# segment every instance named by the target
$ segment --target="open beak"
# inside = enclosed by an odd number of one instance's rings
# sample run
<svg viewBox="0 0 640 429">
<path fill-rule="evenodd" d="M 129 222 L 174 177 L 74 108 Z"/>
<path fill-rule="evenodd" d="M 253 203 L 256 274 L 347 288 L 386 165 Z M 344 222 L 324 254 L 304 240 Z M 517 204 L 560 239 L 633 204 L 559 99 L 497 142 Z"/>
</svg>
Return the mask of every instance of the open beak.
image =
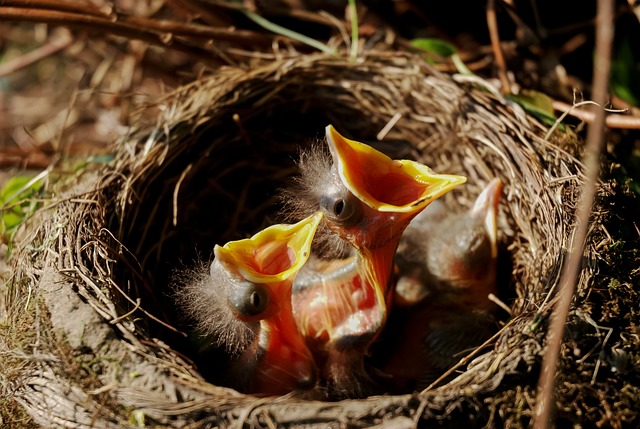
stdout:
<svg viewBox="0 0 640 429">
<path fill-rule="evenodd" d="M 283 394 L 292 390 L 312 388 L 315 383 L 317 375 L 314 359 L 297 327 L 292 313 L 291 296 L 291 288 L 296 275 L 309 257 L 313 237 L 322 217 L 322 213 L 317 213 L 293 225 L 272 225 L 248 239 L 231 242 L 222 247 L 216 246 L 216 258 L 221 257 L 233 262 L 237 271 L 248 281 L 266 286 L 269 294 L 269 307 L 262 313 L 254 317 L 260 325 L 257 354 L 254 366 L 253 389 L 257 392 L 267 392 L 275 394 Z M 248 366 L 247 371 L 252 369 Z"/>
<path fill-rule="evenodd" d="M 466 182 L 466 177 L 457 175 L 438 174 L 425 165 L 409 160 L 393 160 L 384 154 L 365 144 L 344 138 L 330 124 L 326 129 L 327 140 L 341 179 L 350 192 L 368 206 L 380 212 L 416 214 L 426 207 L 430 203 L 455 187 Z"/>
<path fill-rule="evenodd" d="M 492 253 L 492 257 L 496 258 L 498 253 L 497 238 L 497 224 L 498 208 L 503 186 L 502 181 L 498 178 L 494 178 L 485 188 L 478 197 L 472 209 L 473 213 L 484 218 L 484 223 L 491 245 Z"/>
<path fill-rule="evenodd" d="M 428 167 L 415 161 L 405 160 L 393 160 L 384 154 L 365 144 L 344 138 L 330 124 L 326 129 L 326 136 L 335 166 L 342 182 L 349 191 L 363 203 L 364 222 L 349 228 L 343 228 L 342 235 L 347 236 L 362 256 L 363 263 L 360 269 L 360 276 L 374 289 L 379 316 L 379 321 L 370 325 L 381 327 L 386 319 L 387 302 L 390 298 L 389 287 L 394 256 L 401 236 L 410 221 L 433 201 L 457 186 L 466 182 L 466 177 L 455 175 L 437 174 Z"/>
<path fill-rule="evenodd" d="M 217 245 L 214 250 L 216 258 L 223 258 L 228 261 L 232 261 L 240 274 L 246 279 L 252 282 L 266 284 L 280 282 L 288 279 L 296 274 L 309 258 L 311 245 L 316 230 L 322 218 L 322 213 L 316 213 L 295 224 L 279 224 L 273 225 L 257 233 L 250 238 L 230 242 L 221 247 Z"/>
</svg>

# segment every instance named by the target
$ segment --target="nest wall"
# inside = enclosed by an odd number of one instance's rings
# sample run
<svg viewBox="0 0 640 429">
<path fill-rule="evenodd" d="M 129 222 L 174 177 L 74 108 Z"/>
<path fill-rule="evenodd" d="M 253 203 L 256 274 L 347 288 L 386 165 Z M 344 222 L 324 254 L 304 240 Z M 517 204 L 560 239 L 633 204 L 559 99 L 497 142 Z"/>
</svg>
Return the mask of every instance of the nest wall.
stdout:
<svg viewBox="0 0 640 429">
<path fill-rule="evenodd" d="M 571 234 L 573 213 L 582 177 L 575 139 L 565 134 L 551 142 L 541 137 L 546 129 L 479 77 L 439 75 L 419 58 L 398 53 L 368 52 L 356 62 L 320 54 L 289 57 L 248 70 L 228 68 L 182 88 L 159 104 L 161 113 L 157 123 L 140 128 L 118 146 L 116 162 L 65 195 L 36 231 L 31 248 L 48 249 L 21 253 L 20 258 L 27 263 L 21 273 L 44 308 L 42 324 L 53 327 L 42 344 L 52 358 L 28 364 L 11 385 L 11 393 L 40 425 L 123 427 L 144 416 L 147 424 L 210 426 L 241 425 L 362 425 L 386 422 L 406 425 L 433 420 L 446 425 L 475 424 L 518 427 L 527 425 L 544 343 L 545 323 Z M 296 174 L 295 159 L 300 148 L 320 138 L 329 122 L 347 137 L 370 143 L 394 157 L 419 159 L 439 172 L 466 174 L 469 183 L 446 196 L 468 208 L 482 187 L 495 176 L 505 183 L 499 223 L 501 249 L 509 261 L 501 274 L 506 279 L 503 300 L 512 309 L 494 338 L 459 367 L 453 380 L 421 393 L 328 403 L 305 401 L 296 397 L 255 398 L 215 385 L 216 363 L 199 361 L 180 332 L 188 329 L 177 313 L 171 299 L 170 280 L 173 270 L 209 258 L 214 244 L 247 236 L 278 219 L 277 190 Z M 595 264 L 585 263 L 578 289 L 589 289 Z M 63 342 L 72 358 L 61 359 L 50 344 Z M 380 141 L 376 136 L 392 119 L 397 121 Z M 594 261 L 592 234 L 585 261 Z M 611 192 L 609 187 L 598 185 L 601 196 Z"/>
</svg>

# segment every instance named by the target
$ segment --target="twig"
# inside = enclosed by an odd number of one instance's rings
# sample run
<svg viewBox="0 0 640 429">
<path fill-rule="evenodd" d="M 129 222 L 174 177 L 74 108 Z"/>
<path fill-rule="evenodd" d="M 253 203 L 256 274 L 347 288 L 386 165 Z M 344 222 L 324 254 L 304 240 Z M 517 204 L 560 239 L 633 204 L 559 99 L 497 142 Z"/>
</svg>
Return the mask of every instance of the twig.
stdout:
<svg viewBox="0 0 640 429">
<path fill-rule="evenodd" d="M 276 1 L 268 4 L 268 14 L 271 16 L 285 16 L 291 18 L 323 25 L 330 26 L 335 25 L 333 21 L 337 18 L 322 11 L 317 12 L 309 11 L 299 8 L 293 8 L 285 6 L 278 6 Z M 205 3 L 207 8 L 214 7 L 227 11 L 242 12 L 246 10 L 247 6 L 241 2 L 210 0 L 203 1 L 191 0 L 186 0 L 190 2 L 195 1 L 199 3 Z M 178 2 L 182 7 L 185 0 L 170 0 L 174 2 Z M 256 11 L 255 6 L 249 10 Z"/>
<path fill-rule="evenodd" d="M 57 11 L 77 13 L 103 17 L 109 17 L 113 11 L 110 7 L 105 11 L 99 9 L 91 5 L 79 3 L 65 2 L 57 0 L 2 0 L 1 5 L 5 7 L 23 7 L 33 9 L 53 10 Z"/>
<path fill-rule="evenodd" d="M 512 1 L 503 0 L 502 3 L 507 13 L 510 17 L 518 29 L 524 33 L 523 40 L 529 40 L 534 41 L 535 44 L 540 44 L 540 37 L 536 33 L 518 14 L 514 5 Z M 537 7 L 532 4 L 532 7 L 538 28 L 539 29 L 541 28 L 538 19 Z"/>
<path fill-rule="evenodd" d="M 401 118 L 402 114 L 398 112 L 394 114 L 394 115 L 376 136 L 377 140 L 381 141 L 396 124 Z"/>
<path fill-rule="evenodd" d="M 16 154 L 0 152 L 0 168 L 9 168 L 19 166 L 25 169 L 33 169 L 38 170 L 46 168 L 52 163 L 52 159 L 46 155 L 39 152 Z"/>
<path fill-rule="evenodd" d="M 571 113 L 573 109 L 586 105 L 594 105 L 600 108 L 604 109 L 605 112 L 610 113 L 622 113 L 626 110 L 621 110 L 607 109 L 595 102 L 590 100 L 586 100 L 581 102 L 576 103 L 567 110 L 554 122 L 553 126 L 549 129 L 545 135 L 544 139 L 548 140 L 551 135 L 556 128 L 560 125 L 567 115 Z M 590 121 L 593 122 L 593 116 Z"/>
<path fill-rule="evenodd" d="M 53 34 L 49 42 L 29 52 L 18 57 L 0 64 L 0 77 L 3 77 L 29 66 L 71 45 L 73 41 L 73 39 L 67 29 Z"/>
<path fill-rule="evenodd" d="M 82 17 L 87 17 L 86 22 L 87 27 L 93 23 L 114 23 L 114 29 L 118 30 L 122 27 L 126 30 L 137 30 L 158 36 L 164 36 L 159 40 L 163 46 L 172 43 L 167 34 L 198 38 L 246 44 L 250 43 L 270 46 L 273 38 L 268 35 L 250 30 L 232 29 L 187 23 L 170 20 L 160 20 L 137 16 L 122 16 L 88 12 L 82 9 L 76 11 L 64 8 L 53 8 L 47 9 L 26 7 L 31 5 L 31 1 L 14 0 L 10 3 L 24 6 L 25 16 L 17 17 L 27 21 L 36 21 L 36 19 L 30 19 L 28 15 L 36 17 L 43 17 L 42 22 L 53 23 L 58 23 L 57 20 L 67 18 L 75 24 L 83 25 Z M 4 8 L 6 1 L 0 7 L 0 20 L 6 11 L 14 8 Z M 7 12 L 8 17 L 15 17 L 15 13 Z M 43 5 L 50 2 L 42 1 Z M 95 17 L 98 21 L 90 19 Z M 68 14 L 64 12 L 75 12 Z M 118 31 L 113 34 L 120 34 Z M 50 16 L 51 21 L 47 20 Z"/>
<path fill-rule="evenodd" d="M 513 324 L 515 319 L 510 319 L 501 329 L 483 343 L 475 348 L 457 363 L 446 371 L 422 391 L 422 393 L 426 392 L 432 389 L 456 371 L 460 367 L 465 365 L 478 354 L 482 350 L 502 335 L 503 331 L 508 327 Z"/>
<path fill-rule="evenodd" d="M 352 31 L 351 42 L 349 58 L 351 62 L 355 62 L 357 60 L 359 39 L 358 22 L 356 0 L 348 0 L 350 21 L 351 21 L 351 27 Z"/>
<path fill-rule="evenodd" d="M 543 429 L 549 426 L 555 403 L 554 398 L 555 377 L 566 323 L 573 294 L 578 280 L 584 244 L 587 234 L 591 209 L 595 195 L 595 184 L 599 171 L 599 158 L 604 141 L 605 113 L 601 108 L 595 113 L 595 117 L 588 130 L 585 160 L 586 179 L 578 203 L 576 215 L 576 225 L 569 255 L 565 261 L 558 291 L 558 299 L 553 310 L 547 335 L 547 348 L 543 358 L 533 423 L 534 429 Z M 607 85 L 609 77 L 611 50 L 613 35 L 613 5 L 611 0 L 598 0 L 598 9 L 596 35 L 596 53 L 594 61 L 594 76 L 592 96 L 595 102 L 604 105 L 607 100 Z"/>
<path fill-rule="evenodd" d="M 321 16 L 327 19 L 330 23 L 333 26 L 337 29 L 341 36 L 346 47 L 350 45 L 351 41 L 345 25 L 343 21 L 340 20 L 334 16 L 324 11 L 318 12 L 318 16 Z"/>
<path fill-rule="evenodd" d="M 422 399 L 418 408 L 417 409 L 413 419 L 414 426 L 417 427 L 419 426 L 419 422 L 425 409 L 426 409 L 427 404 L 427 400 L 423 399 Z"/>
<path fill-rule="evenodd" d="M 606 115 L 605 123 L 607 127 L 618 129 L 640 129 L 640 117 L 627 115 L 614 114 Z M 583 121 L 589 123 L 593 123 L 596 115 L 592 112 L 581 109 L 578 109 L 568 103 L 561 101 L 555 100 L 552 102 L 555 110 L 566 113 Z"/>
<path fill-rule="evenodd" d="M 269 11 L 274 14 L 278 14 L 300 20 L 328 26 L 335 25 L 332 18 L 336 18 L 331 15 L 325 12 L 321 11 L 316 12 L 308 11 L 301 9 L 281 8 L 275 7 Z"/>
<path fill-rule="evenodd" d="M 506 312 L 511 316 L 512 312 L 511 308 L 506 305 L 501 299 L 492 293 L 488 294 L 488 299 L 493 302 Z"/>
<path fill-rule="evenodd" d="M 174 189 L 173 196 L 173 227 L 177 226 L 178 208 L 178 199 L 179 191 L 181 184 L 191 169 L 194 164 L 189 164 L 181 174 L 178 180 Z"/>
<path fill-rule="evenodd" d="M 495 10 L 495 0 L 488 0 L 486 12 L 487 25 L 488 25 L 492 48 L 498 68 L 498 73 L 502 86 L 502 91 L 505 95 L 510 93 L 510 83 L 507 74 L 507 69 L 506 64 L 500 43 L 500 39 L 498 30 L 497 21 Z"/>
<path fill-rule="evenodd" d="M 110 18 L 79 13 L 26 8 L 4 7 L 0 6 L 0 20 L 7 20 L 31 22 L 40 22 L 55 25 L 59 25 L 83 29 L 96 32 L 104 32 L 129 38 L 142 40 L 147 42 L 190 54 L 208 62 L 215 62 L 211 51 L 174 37 L 173 31 L 181 29 L 185 33 L 191 29 L 191 36 L 201 35 L 203 37 L 215 38 L 212 33 L 204 37 L 204 26 L 195 26 L 136 17 L 125 17 L 115 21 Z M 219 37 L 227 36 L 233 32 L 217 30 Z"/>
<path fill-rule="evenodd" d="M 112 324 L 116 324 L 119 323 L 126 318 L 130 316 L 134 313 L 140 308 L 141 302 L 141 298 L 137 297 L 139 298 L 136 298 L 136 304 L 133 309 L 132 309 L 126 313 L 119 316 L 113 319 L 108 323 Z"/>
<path fill-rule="evenodd" d="M 202 21 L 212 26 L 226 26 L 231 25 L 232 20 L 224 19 L 228 17 L 223 15 L 221 18 L 219 10 L 212 14 L 212 5 L 205 6 L 196 1 L 190 0 L 168 0 L 168 4 L 175 9 L 185 9 L 197 14 Z"/>
</svg>

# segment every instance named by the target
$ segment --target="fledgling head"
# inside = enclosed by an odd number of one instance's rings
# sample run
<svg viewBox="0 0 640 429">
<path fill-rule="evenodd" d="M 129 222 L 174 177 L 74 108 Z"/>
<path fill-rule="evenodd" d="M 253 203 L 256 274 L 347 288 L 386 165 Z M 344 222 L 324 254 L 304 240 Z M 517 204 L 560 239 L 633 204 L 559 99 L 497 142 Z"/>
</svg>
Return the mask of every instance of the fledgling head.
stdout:
<svg viewBox="0 0 640 429">
<path fill-rule="evenodd" d="M 208 275 L 200 273 L 178 291 L 178 303 L 203 334 L 213 339 L 214 344 L 227 350 L 232 356 L 231 360 L 242 367 L 247 386 L 239 386 L 250 393 L 284 393 L 299 388 L 310 388 L 315 381 L 316 371 L 313 358 L 295 324 L 291 304 L 291 287 L 296 274 L 308 259 L 313 236 L 321 218 L 321 214 L 317 213 L 293 225 L 274 225 L 247 239 L 235 241 L 214 248 L 215 260 L 211 263 Z"/>
<path fill-rule="evenodd" d="M 432 202 L 457 186 L 466 182 L 465 176 L 438 174 L 425 165 L 412 160 L 394 160 L 371 146 L 343 137 L 330 125 L 326 128 L 327 142 L 332 155 L 333 163 L 330 186 L 326 187 L 320 199 L 320 208 L 324 213 L 330 228 L 357 249 L 375 249 L 393 243 L 394 250 L 404 230 L 412 219 Z"/>
<path fill-rule="evenodd" d="M 300 150 L 298 162 L 299 174 L 293 178 L 292 185 L 281 190 L 279 197 L 282 204 L 281 217 L 290 222 L 296 221 L 319 211 L 321 198 L 326 194 L 328 187 L 335 187 L 338 178 L 333 167 L 333 162 L 325 142 L 316 142 Z M 322 219 L 315 236 L 312 249 L 315 255 L 325 260 L 341 259 L 350 255 L 354 249 L 350 244 L 328 228 L 326 219 Z"/>
<path fill-rule="evenodd" d="M 502 189 L 502 182 L 498 179 L 493 179 L 478 197 L 473 207 L 468 211 L 446 218 L 433 232 L 427 251 L 427 264 L 428 270 L 432 277 L 445 287 L 486 289 L 485 296 L 495 288 L 496 263 L 498 254 L 497 231 L 497 224 L 498 206 Z"/>
<path fill-rule="evenodd" d="M 289 195 L 293 201 L 302 199 L 300 206 L 310 210 L 322 210 L 328 229 L 333 232 L 333 240 L 338 239 L 354 248 L 356 253 L 336 264 L 318 264 L 313 271 L 305 267 L 304 281 L 299 282 L 294 295 L 294 308 L 299 326 L 308 338 L 325 352 L 326 363 L 320 367 L 328 393 L 336 397 L 363 396 L 372 382 L 365 369 L 364 359 L 372 342 L 377 338 L 386 321 L 393 256 L 404 229 L 413 217 L 437 198 L 466 180 L 463 176 L 439 175 L 420 163 L 406 160 L 394 160 L 369 146 L 343 137 L 331 126 L 327 126 L 326 135 L 330 158 L 323 149 L 314 148 L 308 157 L 301 157 L 301 178 L 302 190 Z"/>
</svg>

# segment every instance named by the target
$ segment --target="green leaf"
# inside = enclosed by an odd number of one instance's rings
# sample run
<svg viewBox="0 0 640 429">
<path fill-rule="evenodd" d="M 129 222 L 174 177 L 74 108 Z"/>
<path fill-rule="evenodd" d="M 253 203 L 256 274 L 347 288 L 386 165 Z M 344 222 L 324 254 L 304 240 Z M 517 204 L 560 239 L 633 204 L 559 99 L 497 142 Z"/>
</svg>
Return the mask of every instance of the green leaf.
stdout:
<svg viewBox="0 0 640 429">
<path fill-rule="evenodd" d="M 631 89 L 625 84 L 619 84 L 614 81 L 611 86 L 612 90 L 619 98 L 636 107 L 640 106 L 640 102 L 635 96 Z"/>
<path fill-rule="evenodd" d="M 424 59 L 430 63 L 450 57 L 459 74 L 466 75 L 474 75 L 466 66 L 459 56 L 456 47 L 450 43 L 437 38 L 420 38 L 410 41 L 411 45 L 423 51 L 424 51 Z"/>
<path fill-rule="evenodd" d="M 24 217 L 21 213 L 17 212 L 16 208 L 11 210 L 5 210 L 3 211 L 1 220 L 2 224 L 0 231 L 4 232 L 12 229 L 19 225 L 22 221 Z"/>
<path fill-rule="evenodd" d="M 530 90 L 524 90 L 519 94 L 514 94 L 507 96 L 511 99 L 523 107 L 527 111 L 548 125 L 552 125 L 555 123 L 556 119 L 551 98 L 541 92 Z"/>
<path fill-rule="evenodd" d="M 0 204 L 4 205 L 8 200 L 17 197 L 19 192 L 22 188 L 26 187 L 29 182 L 33 178 L 30 176 L 16 176 L 11 178 L 10 178 L 0 190 Z M 26 192 L 29 189 L 25 189 Z M 33 185 L 40 186 L 35 184 Z"/>
<path fill-rule="evenodd" d="M 637 107 L 640 107 L 640 57 L 634 51 L 630 41 L 627 37 L 621 41 L 614 55 L 611 65 L 611 88 L 616 95 L 625 101 Z"/>
<path fill-rule="evenodd" d="M 411 41 L 411 45 L 417 48 L 429 53 L 436 54 L 441 57 L 446 58 L 451 56 L 457 52 L 457 50 L 454 45 L 440 39 L 432 38 L 419 38 Z"/>
<path fill-rule="evenodd" d="M 258 25 L 269 31 L 295 40 L 328 54 L 335 55 L 336 51 L 327 45 L 302 34 L 286 28 L 268 20 L 262 16 L 248 10 L 241 10 L 248 18 Z"/>
<path fill-rule="evenodd" d="M 33 177 L 21 175 L 10 178 L 0 190 L 0 235 L 12 237 L 12 232 L 32 214 L 36 209 L 38 204 L 32 199 L 42 187 L 42 180 L 33 180 Z"/>
<path fill-rule="evenodd" d="M 466 66 L 457 53 L 456 53 L 451 56 L 451 58 L 459 74 L 470 76 L 475 74 Z"/>
</svg>

